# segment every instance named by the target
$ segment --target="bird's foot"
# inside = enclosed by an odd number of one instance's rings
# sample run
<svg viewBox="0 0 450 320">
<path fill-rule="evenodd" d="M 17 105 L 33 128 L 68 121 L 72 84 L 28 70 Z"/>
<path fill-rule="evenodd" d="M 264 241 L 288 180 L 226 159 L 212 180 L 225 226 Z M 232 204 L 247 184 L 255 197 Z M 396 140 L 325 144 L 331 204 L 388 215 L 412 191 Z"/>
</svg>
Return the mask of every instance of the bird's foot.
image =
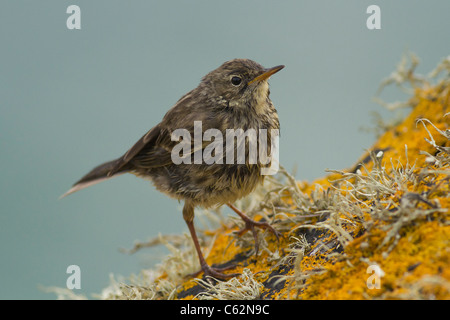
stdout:
<svg viewBox="0 0 450 320">
<path fill-rule="evenodd" d="M 248 231 L 251 231 L 253 235 L 255 242 L 255 254 L 257 255 L 259 250 L 259 246 L 258 237 L 257 233 L 256 228 L 259 228 L 266 229 L 273 233 L 276 237 L 278 242 L 279 242 L 281 234 L 276 230 L 269 224 L 265 222 L 258 222 L 244 215 L 240 217 L 244 220 L 246 226 L 242 229 L 237 231 L 237 234 L 240 236 Z"/>
<path fill-rule="evenodd" d="M 205 263 L 198 272 L 191 274 L 189 274 L 189 277 L 196 277 L 203 272 L 205 277 L 210 277 L 216 279 L 223 280 L 227 280 L 229 279 L 241 275 L 238 273 L 234 273 L 226 274 L 221 272 L 232 269 L 236 267 L 236 265 L 232 265 L 224 267 L 212 267 Z"/>
</svg>

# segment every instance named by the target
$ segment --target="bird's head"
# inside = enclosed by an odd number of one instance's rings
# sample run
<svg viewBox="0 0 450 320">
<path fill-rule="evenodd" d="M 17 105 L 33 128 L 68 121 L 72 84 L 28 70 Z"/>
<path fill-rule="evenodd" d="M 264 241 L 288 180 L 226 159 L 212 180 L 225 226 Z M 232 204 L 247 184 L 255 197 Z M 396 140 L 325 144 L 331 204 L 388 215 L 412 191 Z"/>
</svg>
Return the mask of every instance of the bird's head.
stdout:
<svg viewBox="0 0 450 320">
<path fill-rule="evenodd" d="M 269 94 L 268 80 L 270 76 L 284 68 L 284 64 L 270 68 L 265 68 L 259 64 L 249 59 L 235 59 L 226 62 L 216 69 L 207 74 L 202 80 L 202 84 L 207 87 L 210 94 L 214 94 L 217 99 L 225 103 L 228 107 L 237 108 L 241 108 L 252 107 L 257 108 L 260 103 L 265 103 Z"/>
</svg>

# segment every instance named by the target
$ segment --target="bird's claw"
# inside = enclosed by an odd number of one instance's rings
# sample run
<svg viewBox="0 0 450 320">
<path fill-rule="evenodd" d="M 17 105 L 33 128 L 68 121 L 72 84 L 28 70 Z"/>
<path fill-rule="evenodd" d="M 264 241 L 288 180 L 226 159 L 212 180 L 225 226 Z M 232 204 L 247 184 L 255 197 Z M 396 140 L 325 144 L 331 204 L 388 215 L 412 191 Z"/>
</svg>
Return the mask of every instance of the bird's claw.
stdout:
<svg viewBox="0 0 450 320">
<path fill-rule="evenodd" d="M 257 233 L 256 228 L 268 229 L 271 232 L 276 236 L 278 242 L 279 242 L 281 234 L 276 230 L 269 224 L 265 222 L 258 222 L 251 219 L 247 217 L 247 218 L 242 217 L 245 223 L 245 227 L 242 229 L 237 231 L 237 234 L 240 236 L 247 232 L 247 231 L 251 231 L 253 235 L 255 242 L 255 254 L 257 255 L 259 251 L 259 245 Z"/>
<path fill-rule="evenodd" d="M 204 277 L 206 278 L 210 277 L 211 278 L 223 280 L 227 280 L 229 279 L 241 275 L 238 273 L 234 273 L 226 274 L 221 272 L 232 269 L 236 267 L 236 265 L 232 265 L 225 267 L 212 267 L 206 264 L 205 264 L 201 266 L 201 270 L 198 271 L 194 273 L 188 275 L 188 277 L 196 277 L 203 272 L 204 273 Z"/>
</svg>

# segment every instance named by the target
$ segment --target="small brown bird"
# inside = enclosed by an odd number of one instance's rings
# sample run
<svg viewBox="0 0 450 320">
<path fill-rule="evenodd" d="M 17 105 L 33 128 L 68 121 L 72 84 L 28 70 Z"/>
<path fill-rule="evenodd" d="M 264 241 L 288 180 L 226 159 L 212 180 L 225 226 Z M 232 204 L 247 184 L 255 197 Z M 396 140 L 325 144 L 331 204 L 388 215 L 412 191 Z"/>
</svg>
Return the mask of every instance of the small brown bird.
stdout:
<svg viewBox="0 0 450 320">
<path fill-rule="evenodd" d="M 221 273 L 223 269 L 210 267 L 203 257 L 193 224 L 195 207 L 211 207 L 226 204 L 244 220 L 245 228 L 239 231 L 239 235 L 252 230 L 257 253 L 258 245 L 256 227 L 270 230 L 279 239 L 279 233 L 267 223 L 254 221 L 236 208 L 232 203 L 252 192 L 264 179 L 261 169 L 272 164 L 259 160 L 252 162 L 249 152 L 250 144 L 256 140 L 246 136 L 245 141 L 245 161 L 230 161 L 226 156 L 230 150 L 237 154 L 242 150 L 238 143 L 231 148 L 225 139 L 221 140 L 216 134 L 214 142 L 216 147 L 211 153 L 212 139 L 203 138 L 199 145 L 195 135 L 200 123 L 202 135 L 210 129 L 225 136 L 230 129 L 242 129 L 245 133 L 254 130 L 266 129 L 269 133 L 272 129 L 279 130 L 279 121 L 277 113 L 269 97 L 268 78 L 283 68 L 283 65 L 267 69 L 252 60 L 244 59 L 234 59 L 223 64 L 203 77 L 198 87 L 183 96 L 166 114 L 161 122 L 150 130 L 139 140 L 121 158 L 99 165 L 79 180 L 63 197 L 79 190 L 124 173 L 131 173 L 143 178 L 151 179 L 158 190 L 178 200 L 184 200 L 183 215 L 193 239 L 202 270 L 206 276 L 224 279 L 237 275 Z M 174 161 L 179 154 L 173 152 L 175 146 L 180 147 L 180 137 L 174 139 L 174 132 L 180 128 L 194 137 L 193 141 L 186 140 L 184 146 L 190 146 L 191 151 Z M 209 145 L 210 155 L 215 159 L 214 163 L 199 160 L 195 152 L 206 151 Z M 272 140 L 270 134 L 267 138 L 268 147 L 265 149 L 270 152 Z M 216 148 L 223 145 L 226 149 Z M 261 145 L 261 139 L 256 141 Z"/>
</svg>

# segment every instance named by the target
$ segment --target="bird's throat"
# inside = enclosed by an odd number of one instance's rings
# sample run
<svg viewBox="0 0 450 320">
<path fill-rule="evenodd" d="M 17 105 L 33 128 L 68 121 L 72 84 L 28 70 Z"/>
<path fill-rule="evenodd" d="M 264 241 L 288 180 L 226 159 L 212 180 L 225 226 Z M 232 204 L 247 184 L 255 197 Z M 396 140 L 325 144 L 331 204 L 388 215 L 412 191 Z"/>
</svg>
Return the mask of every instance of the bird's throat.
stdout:
<svg viewBox="0 0 450 320">
<path fill-rule="evenodd" d="M 269 86 L 267 81 L 262 81 L 257 87 L 254 92 L 253 95 L 253 99 L 254 99 L 253 103 L 255 111 L 258 115 L 267 113 L 269 106 L 267 99 L 269 94 Z"/>
</svg>

